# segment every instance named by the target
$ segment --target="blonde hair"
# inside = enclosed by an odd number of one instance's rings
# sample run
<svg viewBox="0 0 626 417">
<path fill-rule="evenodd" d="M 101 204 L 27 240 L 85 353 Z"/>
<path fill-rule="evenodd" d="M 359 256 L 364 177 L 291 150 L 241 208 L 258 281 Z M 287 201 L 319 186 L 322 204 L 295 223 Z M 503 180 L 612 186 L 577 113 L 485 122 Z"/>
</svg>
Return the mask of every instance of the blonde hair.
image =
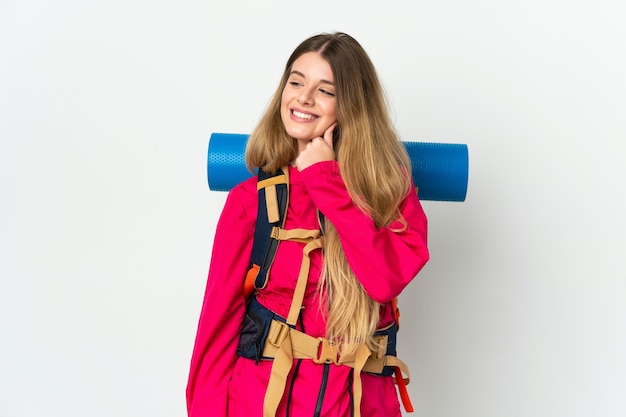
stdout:
<svg viewBox="0 0 626 417">
<path fill-rule="evenodd" d="M 391 122 L 383 90 L 373 65 L 366 52 L 355 39 L 344 33 L 337 33 L 316 35 L 302 42 L 294 51 L 288 60 L 280 84 L 259 123 L 250 136 L 246 151 L 246 162 L 249 169 L 260 168 L 271 173 L 295 159 L 297 151 L 296 141 L 287 135 L 280 117 L 281 96 L 294 61 L 304 53 L 317 52 L 328 62 L 332 70 L 335 84 L 337 125 L 334 146 L 342 178 L 355 205 L 372 218 L 376 228 L 386 227 L 394 220 L 403 221 L 398 206 L 411 190 L 410 160 Z M 354 353 L 359 345 L 365 344 L 374 349 L 373 335 L 379 320 L 380 305 L 369 297 L 349 266 L 335 227 L 326 219 L 324 226 L 324 273 L 319 285 L 327 307 L 327 337 L 340 345 L 342 354 Z"/>
</svg>

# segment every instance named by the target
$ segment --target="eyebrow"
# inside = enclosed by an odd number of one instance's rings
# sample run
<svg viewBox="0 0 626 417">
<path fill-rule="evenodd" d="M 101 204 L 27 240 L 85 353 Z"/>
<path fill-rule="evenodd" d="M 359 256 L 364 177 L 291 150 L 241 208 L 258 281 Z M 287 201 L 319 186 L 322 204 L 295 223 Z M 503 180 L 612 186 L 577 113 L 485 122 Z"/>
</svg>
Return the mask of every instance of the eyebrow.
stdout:
<svg viewBox="0 0 626 417">
<path fill-rule="evenodd" d="M 294 71 L 291 71 L 290 75 L 292 75 L 294 74 L 306 79 L 306 76 L 302 73 L 296 70 L 292 70 Z M 334 82 L 323 79 L 319 81 L 327 84 L 335 86 L 334 85 Z"/>
</svg>

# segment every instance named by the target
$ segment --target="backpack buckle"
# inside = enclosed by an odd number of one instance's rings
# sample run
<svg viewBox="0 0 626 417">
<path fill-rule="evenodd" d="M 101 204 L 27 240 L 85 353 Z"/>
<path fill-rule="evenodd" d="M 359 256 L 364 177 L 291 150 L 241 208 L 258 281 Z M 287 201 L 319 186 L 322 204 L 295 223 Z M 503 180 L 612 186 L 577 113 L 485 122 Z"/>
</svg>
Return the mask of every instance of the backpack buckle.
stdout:
<svg viewBox="0 0 626 417">
<path fill-rule="evenodd" d="M 276 320 L 272 320 L 266 341 L 267 342 L 276 347 L 280 347 L 284 341 L 288 336 L 291 329 L 289 325 L 281 321 Z"/>
<path fill-rule="evenodd" d="M 313 362 L 317 364 L 328 364 L 333 363 L 337 365 L 338 363 L 338 348 L 336 344 L 323 337 L 319 337 L 318 340 L 320 343 L 318 349 L 318 354 L 316 358 L 313 358 Z"/>
</svg>

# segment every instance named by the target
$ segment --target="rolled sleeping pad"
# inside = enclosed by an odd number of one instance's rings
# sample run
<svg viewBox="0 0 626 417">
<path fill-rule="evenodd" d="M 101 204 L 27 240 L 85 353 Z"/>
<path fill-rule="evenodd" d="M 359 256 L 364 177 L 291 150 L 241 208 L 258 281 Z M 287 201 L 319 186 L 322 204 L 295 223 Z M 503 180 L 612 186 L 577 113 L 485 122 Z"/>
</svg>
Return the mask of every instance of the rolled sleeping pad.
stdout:
<svg viewBox="0 0 626 417">
<path fill-rule="evenodd" d="M 466 144 L 422 142 L 405 141 L 404 144 L 412 164 L 412 174 L 414 183 L 417 187 L 420 200 L 461 202 L 465 200 L 468 182 L 469 164 L 468 149 Z M 209 189 L 215 191 L 228 191 L 238 184 L 253 175 L 246 167 L 244 154 L 249 134 L 221 133 L 212 133 L 209 142 L 208 150 L 207 173 Z"/>
</svg>

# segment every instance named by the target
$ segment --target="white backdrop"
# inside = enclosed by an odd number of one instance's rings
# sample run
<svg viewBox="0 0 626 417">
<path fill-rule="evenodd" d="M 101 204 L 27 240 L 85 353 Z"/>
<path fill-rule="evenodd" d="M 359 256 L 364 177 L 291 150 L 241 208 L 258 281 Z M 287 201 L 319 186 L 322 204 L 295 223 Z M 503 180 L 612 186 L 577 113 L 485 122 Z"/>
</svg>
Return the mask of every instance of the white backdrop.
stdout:
<svg viewBox="0 0 626 417">
<path fill-rule="evenodd" d="M 211 131 L 250 133 L 274 90 L 288 54 L 304 38 L 322 31 L 343 30 L 355 36 L 372 56 L 392 103 L 394 119 L 404 140 L 467 143 L 470 151 L 470 184 L 466 203 L 423 202 L 430 220 L 431 261 L 403 295 L 400 352 L 412 368 L 411 394 L 418 417 L 565 417 L 626 415 L 626 246 L 625 197 L 626 35 L 623 1 L 530 0 L 526 1 L 320 1 L 312 3 L 236 1 L 217 3 L 206 1 L 2 0 L 0 10 L 0 417 L 185 416 L 184 392 L 189 361 L 208 268 L 213 231 L 226 194 L 208 191 L 205 174 L 207 141 Z"/>
</svg>

